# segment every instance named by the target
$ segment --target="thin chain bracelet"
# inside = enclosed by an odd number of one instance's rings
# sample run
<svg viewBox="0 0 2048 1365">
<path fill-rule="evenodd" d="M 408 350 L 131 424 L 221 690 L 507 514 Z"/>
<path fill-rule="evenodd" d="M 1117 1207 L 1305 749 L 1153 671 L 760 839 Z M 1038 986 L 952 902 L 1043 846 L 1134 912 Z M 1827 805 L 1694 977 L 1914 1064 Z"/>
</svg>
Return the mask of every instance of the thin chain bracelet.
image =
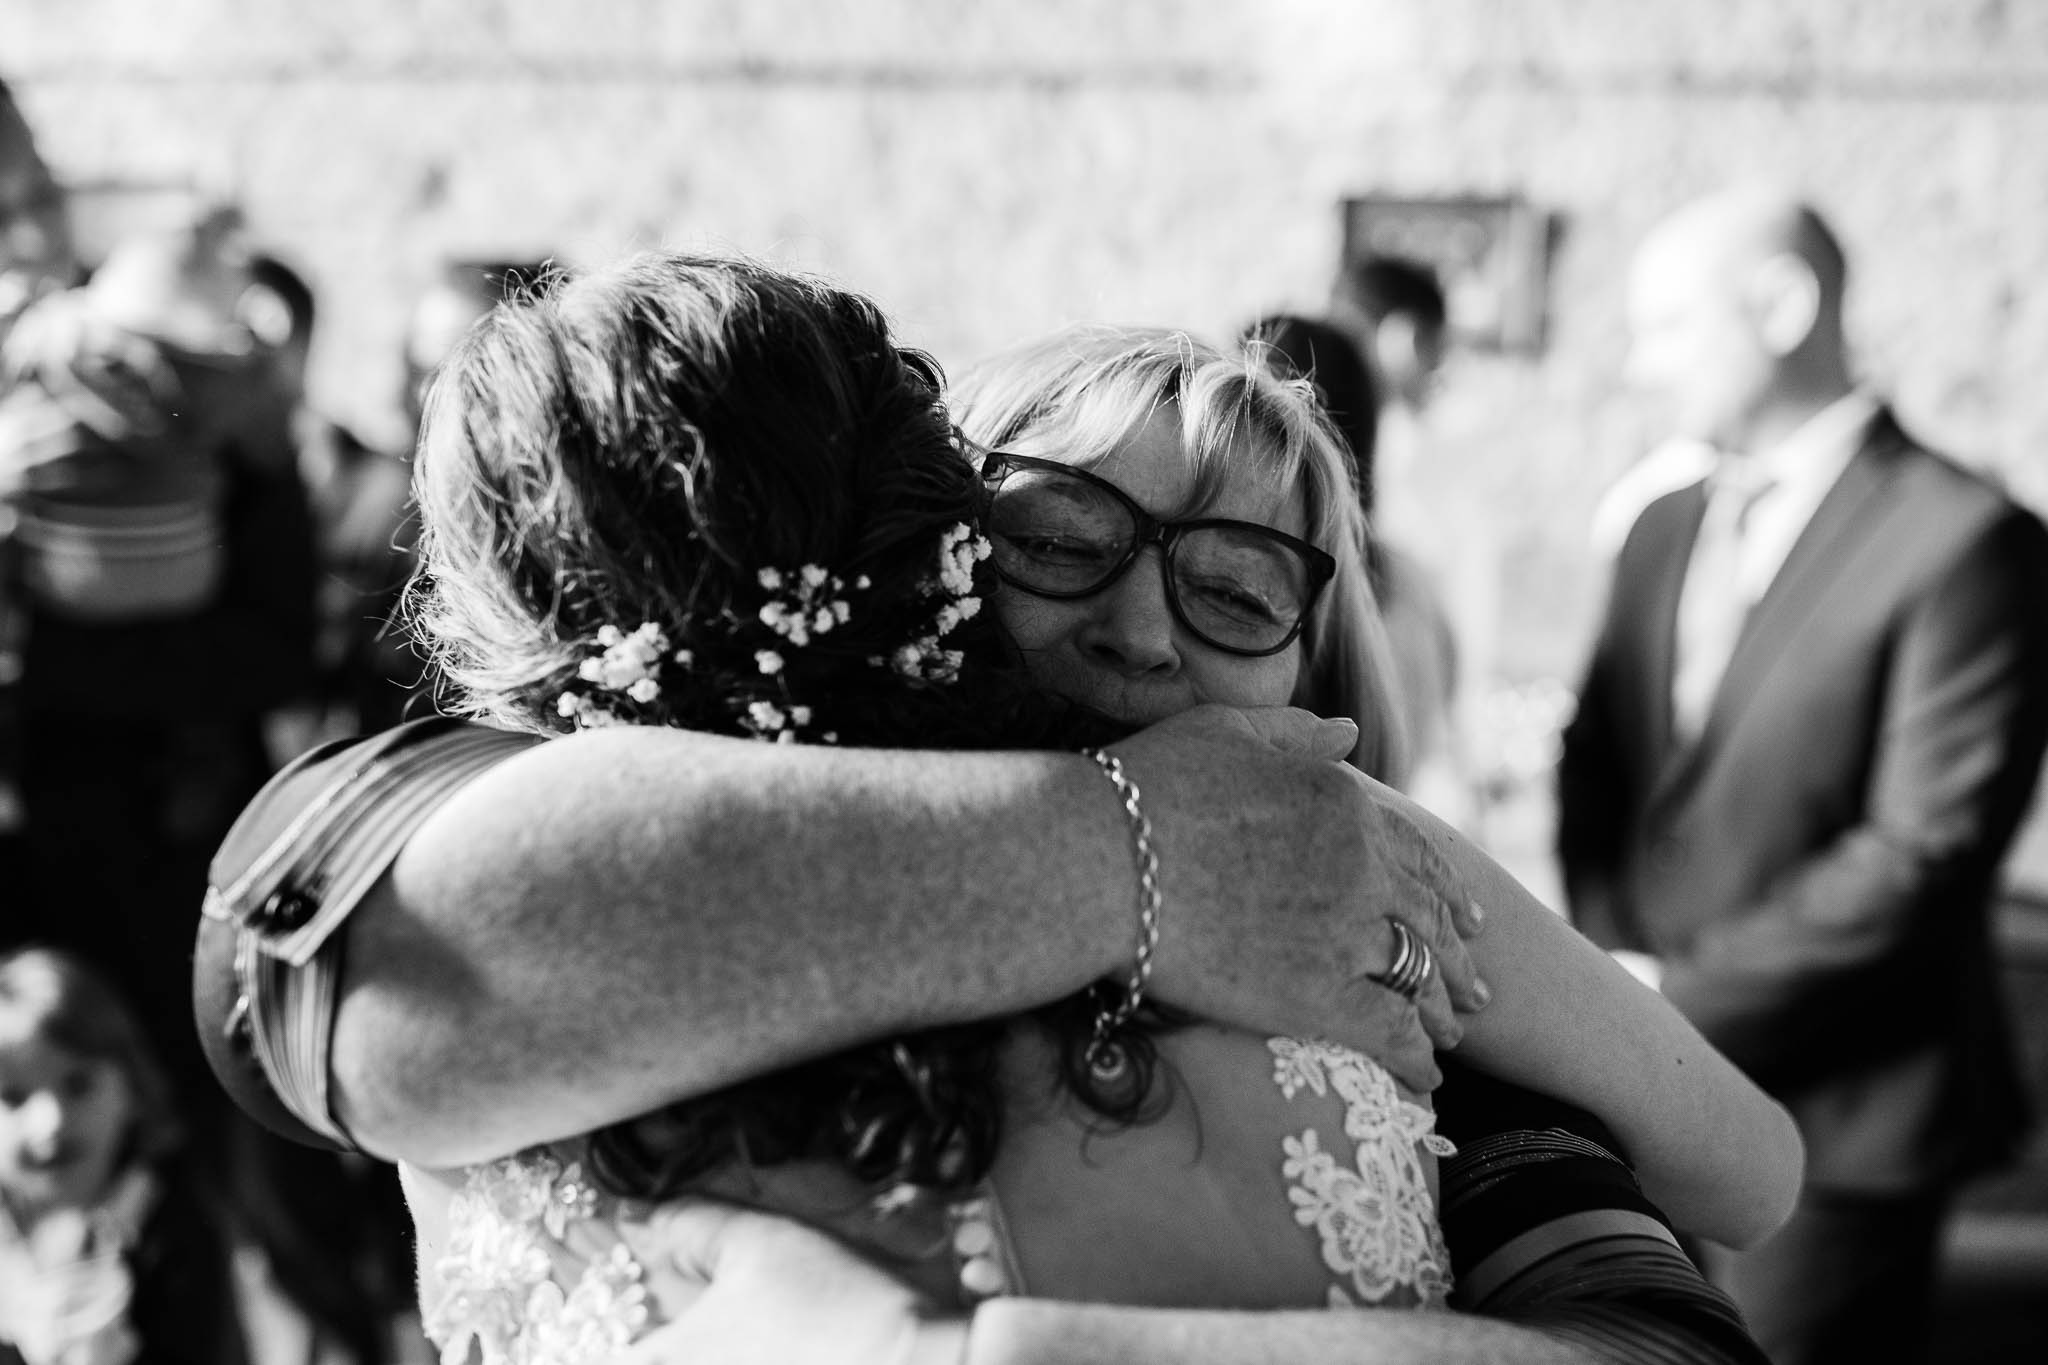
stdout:
<svg viewBox="0 0 2048 1365">
<path fill-rule="evenodd" d="M 1121 999 L 1114 1007 L 1098 1009 L 1087 1056 L 1091 1066 L 1102 1063 L 1116 1033 L 1129 1023 L 1142 1004 L 1151 976 L 1160 934 L 1161 895 L 1158 860 L 1152 844 L 1152 826 L 1141 805 L 1140 789 L 1126 774 L 1120 759 L 1101 749 L 1084 750 L 1115 787 L 1121 799 L 1129 824 L 1139 872 L 1138 912 L 1139 931 L 1132 968 Z"/>
</svg>

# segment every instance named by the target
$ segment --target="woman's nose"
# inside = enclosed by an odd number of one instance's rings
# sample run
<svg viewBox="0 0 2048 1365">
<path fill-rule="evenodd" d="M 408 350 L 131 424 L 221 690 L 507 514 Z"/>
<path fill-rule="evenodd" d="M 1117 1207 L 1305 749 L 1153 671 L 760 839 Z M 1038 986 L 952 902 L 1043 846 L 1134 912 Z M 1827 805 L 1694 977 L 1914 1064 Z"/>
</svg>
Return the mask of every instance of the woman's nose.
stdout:
<svg viewBox="0 0 2048 1365">
<path fill-rule="evenodd" d="M 1167 598 L 1163 549 L 1155 545 L 1146 548 L 1124 574 L 1095 598 L 1095 609 L 1082 640 L 1087 651 L 1122 672 L 1136 674 L 1177 668 L 1180 660 L 1176 638 L 1176 623 Z"/>
</svg>

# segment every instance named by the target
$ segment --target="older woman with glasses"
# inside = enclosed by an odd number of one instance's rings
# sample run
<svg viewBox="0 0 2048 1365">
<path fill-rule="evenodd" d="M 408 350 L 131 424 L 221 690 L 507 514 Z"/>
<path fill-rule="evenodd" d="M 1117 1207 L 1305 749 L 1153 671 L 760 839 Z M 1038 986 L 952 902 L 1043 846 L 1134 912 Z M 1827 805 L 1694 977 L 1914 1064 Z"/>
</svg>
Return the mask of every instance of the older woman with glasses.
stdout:
<svg viewBox="0 0 2048 1365">
<path fill-rule="evenodd" d="M 639 1114 L 611 1111 L 614 1033 L 571 1026 L 537 1057 L 558 1135 L 573 1114 L 595 1131 L 460 1169 L 406 1171 L 422 1249 L 424 1314 L 446 1353 L 480 1342 L 485 1359 L 606 1359 L 697 1297 L 656 1206 L 702 1195 L 792 1214 L 838 1234 L 942 1308 L 1020 1294 L 1115 1304 L 1249 1308 L 1442 1305 L 1452 1291 L 1434 1165 L 1450 1152 L 1426 1103 L 1371 1056 L 1321 1038 L 1227 1025 L 1158 1006 L 1149 987 L 1178 905 L 1156 832 L 1121 757 L 1132 731 L 1208 702 L 1251 708 L 1306 702 L 1358 715 L 1360 762 L 1381 764 L 1370 602 L 1359 568 L 1363 534 L 1342 453 L 1306 388 L 1174 334 L 1088 334 L 995 366 L 967 394 L 968 461 L 951 440 L 928 362 L 896 349 L 865 299 L 738 262 L 650 256 L 495 316 L 459 349 L 436 388 L 418 463 L 429 592 L 422 619 L 470 710 L 531 731 L 671 725 L 802 746 L 1086 746 L 1120 801 L 1137 870 L 1136 950 L 1126 971 L 1032 1012 L 887 1037 Z M 1497 905 L 1487 933 L 1497 1001 L 1468 1027 L 1481 1065 L 1595 1109 L 1686 1223 L 1740 1241 L 1768 1228 L 1797 1164 L 1782 1117 L 1655 998 L 1527 900 Z M 243 1010 L 227 1014 L 231 1084 L 253 1064 L 294 1116 L 333 1138 L 350 1131 L 331 1101 L 320 1020 L 344 986 L 323 889 L 375 880 L 364 844 L 391 843 L 406 772 L 368 748 L 327 769 L 338 780 L 277 796 L 293 823 L 220 877 L 201 972 L 232 938 Z M 1510 1125 L 1474 1126 L 1485 1186 L 1522 1188 L 1512 1170 L 1562 1161 L 1555 1190 L 1601 1189 L 1518 1229 L 1478 1190 L 1465 1302 L 1498 1310 L 1541 1305 L 1600 1261 L 1626 1269 L 1607 1289 L 1668 1291 L 1689 1272 L 1662 1221 L 1607 1149 L 1558 1127 L 1564 1106 L 1523 1094 Z M 1374 975 L 1413 1006 L 1440 988 L 1428 941 L 1394 920 Z M 1740 1345 L 1740 1326 L 1696 1284 L 1687 1333 Z M 1553 1215 L 1597 1225 L 1600 1252 L 1559 1256 L 1545 1229 Z M 1247 947 L 1268 931 L 1261 878 L 1237 886 Z M 589 972 L 584 938 L 567 925 L 558 941 L 564 988 Z M 466 739 L 450 762 L 471 774 L 504 752 L 504 739 Z M 816 984 L 834 975 L 839 926 L 817 922 Z M 460 990 L 446 940 L 418 948 Z M 349 973 L 390 943 L 350 939 Z M 808 1344 L 862 1361 L 866 1348 L 837 1337 Z M 901 896 L 929 894 L 906 868 Z"/>
</svg>

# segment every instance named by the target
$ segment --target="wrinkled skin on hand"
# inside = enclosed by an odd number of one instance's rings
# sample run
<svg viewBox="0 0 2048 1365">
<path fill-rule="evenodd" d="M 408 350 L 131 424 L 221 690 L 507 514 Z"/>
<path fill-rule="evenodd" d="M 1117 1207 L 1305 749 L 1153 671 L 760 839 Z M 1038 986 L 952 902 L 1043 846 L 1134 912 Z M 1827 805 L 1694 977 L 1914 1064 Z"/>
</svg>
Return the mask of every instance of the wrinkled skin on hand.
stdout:
<svg viewBox="0 0 2048 1365">
<path fill-rule="evenodd" d="M 1166 902 L 1153 987 L 1161 998 L 1200 1015 L 1257 1029 L 1331 1038 L 1375 1057 L 1416 1090 L 1431 1090 L 1440 1078 L 1432 1051 L 1455 1046 L 1463 1033 L 1455 1012 L 1480 1008 L 1485 997 L 1463 939 L 1478 931 L 1479 914 L 1455 861 L 1457 836 L 1405 798 L 1339 761 L 1356 734 L 1348 722 L 1325 722 L 1299 710 L 1242 711 L 1211 705 L 1163 722 L 1115 746 L 1152 816 Z M 1437 967 L 1413 1004 L 1369 978 L 1388 969 L 1394 954 L 1393 918 L 1406 923 L 1434 952 Z M 1196 887 L 1211 894 L 1175 897 L 1175 887 Z"/>
</svg>

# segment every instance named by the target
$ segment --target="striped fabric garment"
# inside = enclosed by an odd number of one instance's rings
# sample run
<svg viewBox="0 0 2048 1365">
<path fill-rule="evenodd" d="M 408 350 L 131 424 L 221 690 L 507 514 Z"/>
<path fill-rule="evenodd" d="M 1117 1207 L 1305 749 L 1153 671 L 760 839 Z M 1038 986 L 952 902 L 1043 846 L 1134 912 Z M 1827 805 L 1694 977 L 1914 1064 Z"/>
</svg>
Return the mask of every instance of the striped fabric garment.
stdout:
<svg viewBox="0 0 2048 1365">
<path fill-rule="evenodd" d="M 1458 1138 L 1459 1152 L 1441 1164 L 1441 1212 L 1447 1241 L 1459 1252 L 1453 1307 L 1524 1325 L 1580 1346 L 1596 1358 L 1650 1365 L 1703 1365 L 1707 1362 L 1764 1362 L 1732 1302 L 1705 1282 L 1656 1208 L 1642 1195 L 1631 1169 L 1611 1150 L 1597 1124 L 1560 1106 L 1560 1113 L 1526 1116 L 1535 1125 L 1558 1119 L 1571 1126 L 1530 1126 Z M 1461 1074 L 1451 1085 L 1480 1081 Z"/>
</svg>

